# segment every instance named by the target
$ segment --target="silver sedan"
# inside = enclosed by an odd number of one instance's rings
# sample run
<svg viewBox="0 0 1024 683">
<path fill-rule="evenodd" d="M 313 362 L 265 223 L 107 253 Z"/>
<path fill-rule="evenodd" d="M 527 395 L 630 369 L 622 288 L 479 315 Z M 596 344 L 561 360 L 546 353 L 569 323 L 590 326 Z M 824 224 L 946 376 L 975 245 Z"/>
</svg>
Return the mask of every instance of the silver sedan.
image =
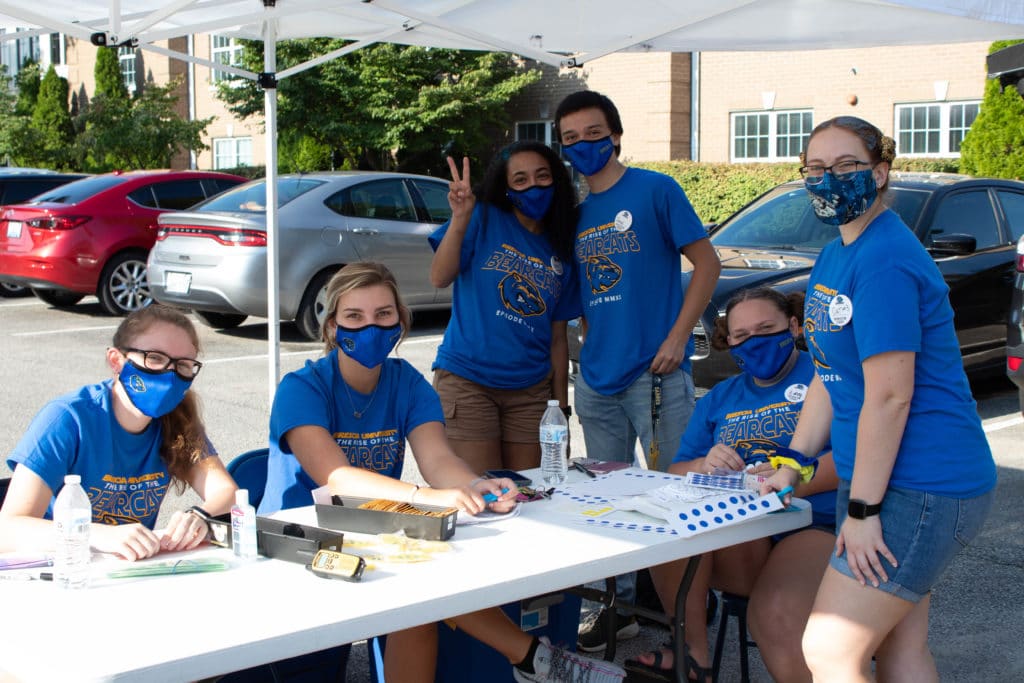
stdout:
<svg viewBox="0 0 1024 683">
<path fill-rule="evenodd" d="M 280 176 L 278 182 L 280 319 L 294 320 L 302 335 L 317 340 L 324 313 L 324 294 L 327 281 L 342 266 L 355 260 L 372 260 L 386 263 L 395 274 L 407 304 L 414 309 L 449 308 L 452 289 L 436 290 L 428 281 L 432 251 L 426 238 L 450 217 L 447 182 L 423 176 L 396 173 L 328 172 Z M 237 327 L 249 316 L 267 317 L 265 180 L 243 184 L 185 212 L 160 215 L 158 239 L 148 261 L 150 291 L 157 301 L 192 309 L 203 322 L 215 328 Z"/>
</svg>

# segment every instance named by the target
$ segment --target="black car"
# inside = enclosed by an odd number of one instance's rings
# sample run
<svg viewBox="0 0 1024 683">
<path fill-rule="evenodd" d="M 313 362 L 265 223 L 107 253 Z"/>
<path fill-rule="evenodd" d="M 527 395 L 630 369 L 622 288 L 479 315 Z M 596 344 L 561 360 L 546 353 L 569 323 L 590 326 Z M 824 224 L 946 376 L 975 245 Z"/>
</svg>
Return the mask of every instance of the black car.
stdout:
<svg viewBox="0 0 1024 683">
<path fill-rule="evenodd" d="M 1020 237 L 1017 243 L 1015 264 L 1016 268 L 1015 284 L 1012 292 L 1007 329 L 1007 349 L 1006 370 L 1009 377 L 1019 388 L 1021 414 L 1024 414 L 1024 356 L 1024 237 Z"/>
<path fill-rule="evenodd" d="M 970 376 L 1002 372 L 1006 350 L 1007 306 L 1014 280 L 1017 241 L 1024 233 L 1024 182 L 944 174 L 893 173 L 885 200 L 925 244 L 950 287 L 950 296 L 965 367 Z M 773 188 L 710 230 L 710 238 L 722 262 L 722 272 L 711 302 L 694 331 L 696 349 L 692 359 L 695 385 L 707 388 L 739 371 L 728 353 L 711 349 L 708 336 L 716 318 L 724 313 L 725 304 L 739 289 L 768 285 L 784 292 L 805 291 L 810 271 L 818 254 L 827 243 L 838 236 L 838 229 L 815 218 L 801 180 Z M 570 358 L 578 360 L 578 326 L 570 328 Z M 683 288 L 691 277 L 684 261 Z"/>
<path fill-rule="evenodd" d="M 87 176 L 83 174 L 67 174 L 41 169 L 14 167 L 0 167 L 0 205 L 19 204 L 54 188 Z M 12 282 L 0 281 L 0 296 L 22 296 L 32 293 L 28 287 Z"/>
</svg>

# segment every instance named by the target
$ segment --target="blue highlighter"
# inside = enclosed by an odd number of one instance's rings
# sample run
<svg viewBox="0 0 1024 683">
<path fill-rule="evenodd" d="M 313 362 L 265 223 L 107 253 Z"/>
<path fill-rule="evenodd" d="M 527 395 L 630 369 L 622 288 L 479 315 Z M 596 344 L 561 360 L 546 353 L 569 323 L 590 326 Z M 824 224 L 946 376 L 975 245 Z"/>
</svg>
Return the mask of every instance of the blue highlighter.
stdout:
<svg viewBox="0 0 1024 683">
<path fill-rule="evenodd" d="M 498 502 L 498 498 L 494 493 L 489 492 L 483 494 L 483 499 L 488 503 Z M 508 493 L 509 489 L 507 488 L 502 489 L 502 494 Z"/>
<path fill-rule="evenodd" d="M 787 495 L 791 495 L 794 491 L 793 486 L 788 486 L 783 489 L 777 493 L 780 499 L 780 500 L 784 500 Z"/>
</svg>

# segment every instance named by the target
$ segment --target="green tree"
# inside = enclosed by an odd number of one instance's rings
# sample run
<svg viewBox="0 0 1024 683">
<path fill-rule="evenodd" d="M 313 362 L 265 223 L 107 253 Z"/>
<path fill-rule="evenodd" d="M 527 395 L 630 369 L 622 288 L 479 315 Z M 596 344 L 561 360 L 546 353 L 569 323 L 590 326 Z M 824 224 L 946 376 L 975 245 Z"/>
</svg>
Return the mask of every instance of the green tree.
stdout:
<svg viewBox="0 0 1024 683">
<path fill-rule="evenodd" d="M 83 113 L 77 147 L 86 169 L 95 172 L 123 169 L 167 168 L 176 154 L 185 150 L 199 151 L 206 148 L 202 138 L 213 117 L 191 121 L 182 119 L 177 113 L 175 106 L 179 98 L 175 93 L 181 82 L 173 82 L 165 86 L 148 83 L 140 96 L 130 100 L 115 96 L 99 93 L 94 97 L 88 112 Z"/>
<path fill-rule="evenodd" d="M 488 155 L 496 137 L 494 131 L 507 126 L 506 102 L 516 93 L 539 78 L 539 71 L 525 70 L 513 55 L 380 44 L 362 49 L 279 82 L 278 113 L 281 138 L 312 151 L 304 137 L 331 151 L 336 167 L 446 173 L 443 151 L 448 150 L 478 159 Z M 263 116 L 263 93 L 254 83 L 235 80 L 220 87 L 219 95 L 234 113 L 242 117 Z M 280 70 L 342 47 L 345 42 L 329 38 L 281 42 L 276 51 Z M 262 44 L 247 42 L 242 61 L 249 70 L 262 71 Z"/>
<path fill-rule="evenodd" d="M 51 168 L 66 169 L 73 167 L 73 158 L 70 152 L 75 133 L 69 110 L 69 85 L 67 80 L 57 75 L 51 64 L 40 84 L 38 98 L 31 120 L 31 127 L 44 138 L 43 151 L 43 162 Z"/>
<path fill-rule="evenodd" d="M 97 51 L 97 56 L 94 71 L 94 75 L 96 83 L 96 96 L 103 95 L 113 98 L 128 100 L 129 94 L 124 82 L 116 47 L 100 47 Z"/>
<path fill-rule="evenodd" d="M 38 97 L 40 88 L 41 76 L 39 64 L 35 60 L 27 59 L 14 78 L 14 83 L 17 90 L 17 98 L 14 113 L 20 116 L 30 117 L 34 111 Z"/>
<path fill-rule="evenodd" d="M 1003 88 L 998 79 L 988 79 L 985 85 L 984 94 L 979 113 L 964 139 L 961 147 L 960 170 L 964 173 L 979 176 L 1022 179 L 1024 175 L 1024 98 L 1013 85 Z M 990 53 L 1024 41 L 997 41 L 990 46 Z"/>
</svg>

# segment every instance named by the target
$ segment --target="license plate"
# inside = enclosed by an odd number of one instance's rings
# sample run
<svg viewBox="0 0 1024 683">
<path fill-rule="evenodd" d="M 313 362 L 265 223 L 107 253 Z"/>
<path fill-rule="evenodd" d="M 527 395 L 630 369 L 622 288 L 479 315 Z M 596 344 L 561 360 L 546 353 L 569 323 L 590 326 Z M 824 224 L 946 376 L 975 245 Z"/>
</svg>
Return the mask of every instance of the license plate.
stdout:
<svg viewBox="0 0 1024 683">
<path fill-rule="evenodd" d="M 20 238 L 22 231 L 22 221 L 8 221 L 7 227 L 6 234 L 8 238 Z"/>
<path fill-rule="evenodd" d="M 185 273 L 168 271 L 165 275 L 165 287 L 168 293 L 181 294 L 188 294 L 190 290 L 191 280 L 191 274 Z"/>
</svg>

